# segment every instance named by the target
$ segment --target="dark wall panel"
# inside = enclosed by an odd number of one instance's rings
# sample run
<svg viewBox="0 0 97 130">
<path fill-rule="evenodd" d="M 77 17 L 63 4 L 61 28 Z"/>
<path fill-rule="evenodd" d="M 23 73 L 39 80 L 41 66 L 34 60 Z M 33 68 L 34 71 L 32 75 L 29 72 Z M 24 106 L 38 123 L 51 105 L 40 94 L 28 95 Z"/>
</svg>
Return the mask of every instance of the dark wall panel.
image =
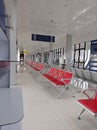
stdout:
<svg viewBox="0 0 97 130">
<path fill-rule="evenodd" d="M 55 42 L 55 36 L 45 35 L 36 34 L 32 34 L 32 40 L 37 41 L 50 42 Z"/>
<path fill-rule="evenodd" d="M 97 56 L 97 40 L 93 40 L 92 42 L 91 40 L 91 54 L 96 54 Z"/>
</svg>

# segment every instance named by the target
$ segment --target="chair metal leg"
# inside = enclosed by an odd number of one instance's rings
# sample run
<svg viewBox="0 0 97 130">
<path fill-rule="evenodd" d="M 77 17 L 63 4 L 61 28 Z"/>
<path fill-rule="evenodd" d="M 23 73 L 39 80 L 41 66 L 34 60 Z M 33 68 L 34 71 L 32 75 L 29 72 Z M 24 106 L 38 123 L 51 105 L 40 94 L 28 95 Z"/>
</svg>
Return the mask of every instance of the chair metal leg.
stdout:
<svg viewBox="0 0 97 130">
<path fill-rule="evenodd" d="M 60 98 L 62 94 L 63 94 L 66 89 L 65 86 L 59 94 L 58 93 L 58 98 Z"/>
<path fill-rule="evenodd" d="M 58 96 L 59 99 L 64 92 L 65 91 L 67 90 L 69 94 L 73 97 L 75 97 L 73 93 L 70 91 L 69 90 L 69 86 L 65 86 L 61 91 Z"/>
<path fill-rule="evenodd" d="M 75 95 L 70 91 L 67 92 L 73 97 L 75 97 Z"/>
<path fill-rule="evenodd" d="M 85 110 L 86 109 L 83 109 L 78 116 L 78 119 L 81 119 L 81 117 L 80 117 L 83 113 Z"/>
<path fill-rule="evenodd" d="M 65 89 L 68 90 L 67 92 L 73 97 L 74 97 L 76 96 L 72 93 L 74 92 L 69 91 L 69 90 L 69 86 L 67 85 Z"/>
</svg>

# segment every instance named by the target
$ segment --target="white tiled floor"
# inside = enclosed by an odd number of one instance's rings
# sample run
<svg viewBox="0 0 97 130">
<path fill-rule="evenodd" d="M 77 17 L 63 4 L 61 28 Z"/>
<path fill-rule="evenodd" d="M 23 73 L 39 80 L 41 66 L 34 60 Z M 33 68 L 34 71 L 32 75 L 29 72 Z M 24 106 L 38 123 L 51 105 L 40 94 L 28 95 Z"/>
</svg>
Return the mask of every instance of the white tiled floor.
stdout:
<svg viewBox="0 0 97 130">
<path fill-rule="evenodd" d="M 76 93 L 76 91 L 74 91 L 75 93 L 75 98 L 71 97 L 67 92 L 59 99 L 57 97 L 57 92 L 53 87 L 49 89 L 48 88 L 49 83 L 37 72 L 34 71 L 30 73 L 26 70 L 22 73 L 18 73 L 17 76 L 17 86 L 22 87 L 23 96 L 24 112 L 24 116 L 22 126 L 22 130 L 97 130 L 97 119 L 87 112 L 86 112 L 82 115 L 82 119 L 80 120 L 77 119 L 77 114 L 81 111 L 81 107 L 76 103 L 76 98 L 84 96 L 79 93 Z"/>
</svg>

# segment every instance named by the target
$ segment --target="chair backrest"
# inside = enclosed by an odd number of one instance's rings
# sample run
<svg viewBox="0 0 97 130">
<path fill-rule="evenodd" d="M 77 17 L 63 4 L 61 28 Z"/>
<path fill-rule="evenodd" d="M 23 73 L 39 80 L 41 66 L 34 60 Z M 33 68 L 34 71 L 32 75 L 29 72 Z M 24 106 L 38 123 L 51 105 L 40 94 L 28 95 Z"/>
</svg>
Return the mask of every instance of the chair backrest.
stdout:
<svg viewBox="0 0 97 130">
<path fill-rule="evenodd" d="M 31 62 L 30 65 L 30 66 L 34 66 L 33 65 L 34 62 Z"/>
<path fill-rule="evenodd" d="M 43 64 L 39 64 L 38 67 L 39 70 L 43 70 L 44 69 L 44 65 Z"/>
<path fill-rule="evenodd" d="M 52 76 L 53 76 L 53 77 L 57 75 L 58 71 L 58 69 L 56 68 L 50 68 L 48 72 L 47 73 Z"/>
<path fill-rule="evenodd" d="M 56 68 L 54 68 L 54 70 L 52 74 L 53 77 L 56 77 L 58 75 L 58 71 L 60 71 Z"/>
<path fill-rule="evenodd" d="M 55 68 L 50 68 L 47 73 L 50 75 L 53 73 L 54 69 Z"/>
<path fill-rule="evenodd" d="M 71 72 L 65 72 L 63 75 L 63 83 L 64 81 L 66 85 L 67 84 L 70 82 L 73 75 L 73 73 Z"/>
<path fill-rule="evenodd" d="M 61 81 L 62 78 L 64 73 L 66 72 L 63 70 L 58 70 L 58 72 L 56 78 L 57 80 Z"/>
<path fill-rule="evenodd" d="M 66 78 L 71 79 L 73 75 L 73 73 L 71 72 L 67 72 L 67 71 L 63 74 L 63 78 Z"/>
</svg>

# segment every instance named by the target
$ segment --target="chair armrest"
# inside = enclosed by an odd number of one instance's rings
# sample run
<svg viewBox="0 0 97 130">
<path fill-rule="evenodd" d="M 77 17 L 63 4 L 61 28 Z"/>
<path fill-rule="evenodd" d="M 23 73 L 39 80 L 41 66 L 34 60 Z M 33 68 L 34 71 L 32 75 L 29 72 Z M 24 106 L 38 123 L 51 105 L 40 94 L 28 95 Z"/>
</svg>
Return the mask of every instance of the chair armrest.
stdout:
<svg viewBox="0 0 97 130">
<path fill-rule="evenodd" d="M 71 80 L 71 78 L 62 78 L 62 80 Z"/>
<path fill-rule="evenodd" d="M 62 81 L 64 84 L 65 86 L 67 84 L 64 79 L 59 80 Z M 70 81 L 70 79 L 68 78 L 65 79 Z"/>
<path fill-rule="evenodd" d="M 86 98 L 92 99 L 96 93 L 96 89 L 90 88 L 89 88 L 85 90 L 84 89 L 83 94 L 84 94 L 88 97 Z M 86 92 L 90 92 L 88 91 L 93 91 L 94 92 L 92 96 L 91 96 Z"/>
</svg>

